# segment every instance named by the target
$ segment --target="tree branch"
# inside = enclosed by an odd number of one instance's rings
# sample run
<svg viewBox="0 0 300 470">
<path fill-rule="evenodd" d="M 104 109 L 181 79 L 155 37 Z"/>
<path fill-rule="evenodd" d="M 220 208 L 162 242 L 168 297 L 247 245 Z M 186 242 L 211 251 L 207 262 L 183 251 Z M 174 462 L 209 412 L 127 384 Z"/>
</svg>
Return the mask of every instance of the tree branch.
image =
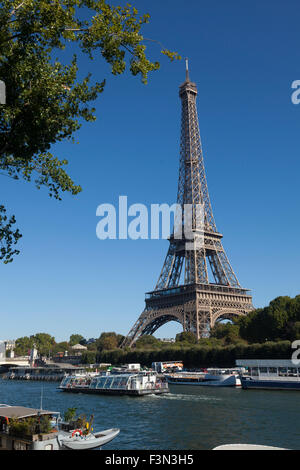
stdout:
<svg viewBox="0 0 300 470">
<path fill-rule="evenodd" d="M 18 10 L 26 3 L 26 0 L 23 1 L 23 2 L 16 7 L 11 11 L 10 16 L 13 16 L 16 12 Z"/>
</svg>

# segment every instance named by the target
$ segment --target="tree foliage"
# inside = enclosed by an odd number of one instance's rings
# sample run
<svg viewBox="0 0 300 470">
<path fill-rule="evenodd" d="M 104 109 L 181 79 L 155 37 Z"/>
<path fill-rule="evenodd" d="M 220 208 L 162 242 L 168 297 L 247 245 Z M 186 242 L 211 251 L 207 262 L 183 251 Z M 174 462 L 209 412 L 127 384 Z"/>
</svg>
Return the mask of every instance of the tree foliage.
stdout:
<svg viewBox="0 0 300 470">
<path fill-rule="evenodd" d="M 33 346 L 34 342 L 32 338 L 33 337 L 28 337 L 24 336 L 26 337 L 21 337 L 16 340 L 15 343 L 15 347 L 14 351 L 17 357 L 18 356 L 23 356 L 28 355 L 29 351 Z"/>
<path fill-rule="evenodd" d="M 0 204 L 0 260 L 3 260 L 4 264 L 12 262 L 14 255 L 19 254 L 19 250 L 13 249 L 13 245 L 15 245 L 21 237 L 21 235 L 18 229 L 13 230 L 12 226 L 16 223 L 14 215 L 8 218 L 6 214 L 6 210 L 4 206 Z"/>
<path fill-rule="evenodd" d="M 81 187 L 75 184 L 64 169 L 68 162 L 65 158 L 61 159 L 51 153 L 52 144 L 67 140 L 74 141 L 74 134 L 81 126 L 84 121 L 90 122 L 95 121 L 95 109 L 91 104 L 104 89 L 105 80 L 92 83 L 92 77 L 89 73 L 82 79 L 78 79 L 79 63 L 75 53 L 69 63 L 64 63 L 53 55 L 59 51 L 71 48 L 72 53 L 75 47 L 92 60 L 102 57 L 111 67 L 111 72 L 116 75 L 123 73 L 127 65 L 132 75 L 139 75 L 146 84 L 149 72 L 159 69 L 159 61 L 151 62 L 146 55 L 146 48 L 142 30 L 149 21 L 149 14 L 140 16 L 135 8 L 128 5 L 123 7 L 111 5 L 104 0 L 1 0 L 0 5 L 0 76 L 6 85 L 6 105 L 0 107 L 0 173 L 14 179 L 33 180 L 37 188 L 47 187 L 50 196 L 60 200 L 63 192 L 67 191 L 74 195 L 81 191 Z M 7 224 L 2 207 L 0 211 L 0 224 L 1 258 L 6 262 L 12 261 L 14 255 L 19 253 L 12 246 L 21 235 L 10 228 L 14 221 L 13 215 Z M 177 53 L 171 52 L 163 48 L 162 52 L 172 60 L 179 57 Z"/>
<path fill-rule="evenodd" d="M 216 338 L 220 340 L 225 344 L 234 344 L 239 343 L 243 341 L 241 337 L 240 336 L 240 332 L 239 325 L 228 322 L 229 323 L 219 323 L 212 329 L 211 334 L 211 338 Z"/>
<path fill-rule="evenodd" d="M 118 348 L 122 341 L 124 337 L 121 335 L 119 335 L 114 332 L 105 332 L 100 335 L 100 336 L 96 343 L 97 343 L 97 348 L 99 351 L 106 350 L 112 350 Z"/>
<path fill-rule="evenodd" d="M 193 344 L 197 343 L 197 339 L 194 333 L 185 331 L 176 335 L 176 342 L 185 342 L 189 344 Z"/>
<path fill-rule="evenodd" d="M 53 344 L 50 350 L 52 356 L 53 355 L 54 355 L 58 353 L 58 352 L 63 353 L 67 351 L 69 353 L 71 350 L 70 344 L 66 341 L 61 341 L 63 342 L 56 343 L 56 341 L 54 345 Z"/>
<path fill-rule="evenodd" d="M 270 302 L 269 306 L 262 309 L 258 309 L 243 317 L 238 320 L 239 329 L 241 337 L 250 342 L 259 342 L 285 340 L 291 340 L 298 339 L 293 335 L 297 334 L 297 329 L 296 324 L 300 319 L 300 296 L 296 296 L 293 300 L 289 297 L 285 296 L 286 297 L 279 297 Z"/>
<path fill-rule="evenodd" d="M 73 346 L 77 344 L 81 344 L 85 342 L 85 338 L 82 335 L 78 334 L 72 334 L 70 337 L 69 342 L 70 346 Z"/>
<path fill-rule="evenodd" d="M 41 355 L 49 355 L 53 346 L 55 345 L 55 338 L 49 334 L 45 333 L 38 333 L 31 337 L 33 341 L 37 348 L 37 349 Z"/>
<path fill-rule="evenodd" d="M 258 343 L 282 341 L 286 340 L 293 341 L 300 338 L 300 296 L 296 296 L 294 299 L 287 296 L 281 296 L 271 301 L 268 306 L 254 310 L 245 316 L 242 316 L 235 320 L 233 324 L 229 323 L 216 325 L 211 332 L 211 337 L 222 340 L 224 344 L 232 344 L 244 342 L 253 343 Z"/>
<path fill-rule="evenodd" d="M 137 340 L 135 344 L 136 348 L 141 349 L 145 349 L 160 348 L 161 346 L 161 341 L 151 335 L 144 335 Z"/>
<path fill-rule="evenodd" d="M 35 345 L 40 355 L 49 355 L 52 351 L 55 344 L 55 338 L 50 335 L 46 333 L 37 333 L 28 337 L 21 337 L 16 340 L 15 350 L 15 354 L 21 356 L 28 355 L 30 349 Z"/>
</svg>

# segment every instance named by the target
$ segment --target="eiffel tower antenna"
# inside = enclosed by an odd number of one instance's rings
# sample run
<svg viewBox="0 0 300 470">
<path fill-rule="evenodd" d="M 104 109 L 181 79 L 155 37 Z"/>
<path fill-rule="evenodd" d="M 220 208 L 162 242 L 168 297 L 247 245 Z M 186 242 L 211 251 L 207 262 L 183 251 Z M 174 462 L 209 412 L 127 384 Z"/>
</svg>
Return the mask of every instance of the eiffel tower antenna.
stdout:
<svg viewBox="0 0 300 470">
<path fill-rule="evenodd" d="M 188 58 L 185 59 L 186 65 L 186 80 L 187 82 L 190 81 L 189 76 L 188 60 Z"/>
<path fill-rule="evenodd" d="M 174 321 L 179 322 L 182 326 L 184 331 L 190 331 L 194 333 L 197 339 L 208 336 L 210 330 L 218 321 L 244 315 L 253 309 L 252 298 L 248 290 L 241 287 L 228 259 L 222 244 L 222 234 L 218 232 L 214 218 L 208 190 L 196 107 L 197 87 L 195 83 L 191 82 L 189 76 L 188 59 L 186 59 L 186 80 L 179 88 L 179 94 L 181 101 L 181 131 L 179 177 L 178 184 L 177 203 L 183 210 L 189 204 L 192 208 L 192 231 L 195 241 L 199 233 L 194 214 L 197 206 L 202 206 L 204 215 L 202 225 L 202 242 L 199 246 L 196 242 L 192 249 L 187 247 L 186 238 L 177 238 L 173 232 L 169 239 L 169 247 L 166 258 L 154 291 L 146 293 L 146 307 L 123 341 L 122 346 L 132 346 L 137 339 L 146 334 L 150 335 L 167 322 Z M 181 232 L 184 233 L 184 217 L 181 217 Z M 211 269 L 213 280 L 209 279 L 208 264 Z"/>
</svg>

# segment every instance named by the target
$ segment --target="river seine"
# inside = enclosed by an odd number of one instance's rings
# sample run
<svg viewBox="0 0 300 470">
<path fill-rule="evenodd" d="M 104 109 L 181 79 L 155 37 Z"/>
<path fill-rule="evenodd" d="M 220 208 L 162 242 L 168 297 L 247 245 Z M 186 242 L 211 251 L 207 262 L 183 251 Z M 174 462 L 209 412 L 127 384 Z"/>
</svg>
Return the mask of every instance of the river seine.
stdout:
<svg viewBox="0 0 300 470">
<path fill-rule="evenodd" d="M 139 397 L 68 394 L 57 390 L 58 383 L 10 381 L 0 379 L 0 403 L 40 408 L 41 400 L 44 409 L 64 413 L 69 407 L 76 407 L 78 414 L 94 415 L 94 430 L 118 427 L 121 431 L 118 437 L 102 449 L 107 450 L 136 449 L 171 450 L 192 450 L 211 449 L 216 446 L 229 443 L 242 443 L 268 445 L 292 449 L 300 449 L 300 422 L 299 418 L 300 402 L 300 391 L 262 391 L 222 388 L 179 386 L 172 386 L 170 395 Z"/>
</svg>

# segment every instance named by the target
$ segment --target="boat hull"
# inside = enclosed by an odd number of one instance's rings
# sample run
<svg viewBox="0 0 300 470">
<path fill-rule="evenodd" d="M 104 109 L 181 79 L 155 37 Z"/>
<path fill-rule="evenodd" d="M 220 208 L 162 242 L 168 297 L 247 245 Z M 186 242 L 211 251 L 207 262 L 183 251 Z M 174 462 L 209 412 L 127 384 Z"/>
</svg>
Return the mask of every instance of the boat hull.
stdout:
<svg viewBox="0 0 300 470">
<path fill-rule="evenodd" d="M 217 451 L 224 451 L 230 450 L 228 451 L 237 450 L 247 450 L 245 451 L 252 450 L 272 450 L 270 451 L 277 450 L 288 450 L 288 449 L 262 445 L 250 444 L 228 444 L 224 445 L 218 446 L 212 449 L 212 450 Z"/>
<path fill-rule="evenodd" d="M 252 378 L 243 378 L 242 376 L 241 380 L 243 389 L 258 389 L 281 390 L 300 390 L 300 381 L 276 380 L 256 380 Z"/>
<path fill-rule="evenodd" d="M 169 385 L 178 385 L 199 386 L 222 387 L 240 387 L 241 383 L 240 378 L 233 375 L 224 376 L 204 375 L 197 379 L 193 379 L 189 380 L 186 376 L 183 380 L 179 377 L 166 376 L 167 382 L 168 380 Z"/>
<path fill-rule="evenodd" d="M 120 395 L 137 396 L 154 395 L 152 394 L 159 395 L 169 393 L 169 389 L 143 389 L 139 390 L 113 389 L 92 389 L 88 388 L 84 389 L 83 387 L 72 387 L 70 388 L 60 388 L 58 389 L 64 392 L 75 393 L 95 394 L 110 395 Z"/>
<path fill-rule="evenodd" d="M 61 446 L 71 450 L 89 450 L 98 448 L 108 443 L 116 437 L 119 433 L 121 429 L 113 428 L 94 434 L 89 437 L 78 438 L 74 438 L 67 436 L 64 439 L 64 436 L 61 438 L 60 443 Z"/>
</svg>

